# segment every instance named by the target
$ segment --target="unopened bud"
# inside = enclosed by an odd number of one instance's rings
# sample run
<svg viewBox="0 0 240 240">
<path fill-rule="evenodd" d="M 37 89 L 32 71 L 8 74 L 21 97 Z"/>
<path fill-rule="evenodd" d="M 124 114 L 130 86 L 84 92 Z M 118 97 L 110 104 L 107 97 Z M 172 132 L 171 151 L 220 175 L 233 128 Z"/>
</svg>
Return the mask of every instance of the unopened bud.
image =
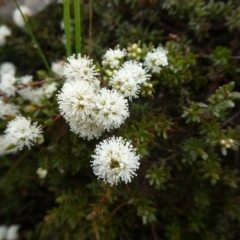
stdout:
<svg viewBox="0 0 240 240">
<path fill-rule="evenodd" d="M 46 176 L 48 172 L 47 170 L 42 168 L 38 168 L 36 172 L 37 174 L 40 179 L 44 179 Z"/>
<path fill-rule="evenodd" d="M 106 71 L 106 73 L 108 76 L 112 76 L 112 70 L 111 72 L 108 68 Z"/>
<path fill-rule="evenodd" d="M 220 144 L 225 145 L 226 143 L 227 142 L 223 139 L 221 139 L 220 142 Z"/>
<path fill-rule="evenodd" d="M 37 108 L 32 105 L 28 105 L 24 107 L 24 112 L 28 113 L 32 112 L 36 110 L 36 109 Z"/>
<path fill-rule="evenodd" d="M 137 48 L 136 52 L 137 50 L 137 53 L 141 53 L 142 52 L 141 48 Z"/>
<path fill-rule="evenodd" d="M 149 95 L 153 94 L 152 93 L 152 91 L 150 90 L 146 93 Z"/>
<path fill-rule="evenodd" d="M 138 46 L 135 42 L 132 46 L 132 49 L 137 49 L 138 47 Z"/>
<path fill-rule="evenodd" d="M 38 144 L 42 144 L 44 142 L 44 138 L 42 134 L 38 139 L 37 137 L 37 142 Z"/>
</svg>

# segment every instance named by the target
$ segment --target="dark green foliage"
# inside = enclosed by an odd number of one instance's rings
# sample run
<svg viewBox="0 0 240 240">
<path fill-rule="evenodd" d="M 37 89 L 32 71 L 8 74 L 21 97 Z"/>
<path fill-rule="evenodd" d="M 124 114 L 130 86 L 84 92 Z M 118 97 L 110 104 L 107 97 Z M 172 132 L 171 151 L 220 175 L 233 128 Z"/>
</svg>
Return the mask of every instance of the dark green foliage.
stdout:
<svg viewBox="0 0 240 240">
<path fill-rule="evenodd" d="M 102 1 L 93 1 L 92 38 L 89 40 L 89 1 L 82 1 L 82 22 L 83 54 L 89 54 L 97 61 L 101 62 L 101 55 L 108 49 L 120 44 L 121 48 L 137 42 L 146 51 L 154 46 L 163 45 L 168 51 L 169 65 L 151 79 L 153 96 L 146 97 L 148 88 L 142 90 L 142 96 L 130 103 L 131 115 L 118 130 L 107 133 L 98 140 L 88 141 L 81 139 L 70 131 L 68 126 L 62 118 L 58 118 L 59 111 L 55 99 L 51 99 L 41 108 L 36 109 L 27 103 L 23 103 L 27 114 L 44 125 L 45 142 L 29 151 L 25 149 L 17 155 L 1 156 L 0 167 L 0 224 L 21 224 L 20 239 L 65 240 L 94 239 L 98 240 L 121 239 L 207 240 L 240 240 L 239 230 L 240 226 L 240 181 L 239 166 L 240 156 L 238 148 L 240 143 L 240 89 L 239 78 L 240 44 L 239 40 L 240 18 L 240 2 L 236 0 L 227 1 L 181 0 L 123 0 Z M 123 183 L 112 187 L 95 178 L 90 165 L 91 156 L 97 143 L 102 139 L 113 134 L 129 139 L 141 156 L 140 167 L 135 178 L 127 186 Z M 62 16 L 62 6 L 52 3 L 43 11 L 30 20 L 33 30 L 49 62 L 65 57 L 65 48 L 60 39 L 63 33 L 59 26 Z M 6 45 L 0 49 L 0 63 L 7 60 L 16 64 L 19 74 L 34 74 L 36 78 L 45 74 L 45 69 L 34 48 L 27 33 L 13 26 L 13 34 Z M 47 169 L 48 173 L 44 180 L 37 177 L 36 170 L 40 167 Z M 0 130 L 4 131 L 7 121 L 1 121 Z"/>
</svg>

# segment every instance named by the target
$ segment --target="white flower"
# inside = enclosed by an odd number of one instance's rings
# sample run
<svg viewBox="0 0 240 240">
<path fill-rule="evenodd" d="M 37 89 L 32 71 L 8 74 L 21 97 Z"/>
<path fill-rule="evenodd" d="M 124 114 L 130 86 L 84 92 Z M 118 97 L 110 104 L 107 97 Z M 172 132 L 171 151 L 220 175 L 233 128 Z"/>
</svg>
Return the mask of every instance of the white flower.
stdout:
<svg viewBox="0 0 240 240">
<path fill-rule="evenodd" d="M 96 108 L 95 106 L 94 111 L 96 118 L 96 122 L 97 122 L 101 125 L 105 126 L 106 130 L 117 128 L 122 124 L 129 115 L 128 104 L 127 100 L 123 98 L 124 97 L 114 90 L 110 90 L 103 88 L 99 93 L 96 103 Z"/>
<path fill-rule="evenodd" d="M 14 96 L 17 89 L 15 85 L 15 84 L 17 80 L 15 76 L 11 73 L 7 73 L 3 75 L 2 74 L 0 81 L 0 91 L 4 93 L 5 95 L 10 96 Z"/>
<path fill-rule="evenodd" d="M 1 96 L 0 99 L 0 119 L 7 119 L 6 116 L 15 116 L 19 114 L 19 107 L 11 103 L 5 103 L 5 102 Z"/>
<path fill-rule="evenodd" d="M 109 84 L 117 91 L 125 97 L 127 97 L 131 100 L 133 98 L 137 98 L 140 90 L 140 86 L 137 82 L 133 75 L 129 70 L 121 69 L 120 70 L 116 72 L 112 78 L 110 80 Z"/>
<path fill-rule="evenodd" d="M 92 115 L 89 115 L 88 119 L 84 121 L 85 120 L 80 120 L 73 117 L 68 120 L 71 130 L 72 131 L 77 134 L 81 137 L 85 139 L 90 140 L 94 138 L 99 138 L 104 131 L 105 131 L 105 127 L 104 126 L 97 123 L 95 119 Z"/>
<path fill-rule="evenodd" d="M 125 97 L 129 97 L 130 101 L 133 98 L 137 98 L 140 90 L 140 84 L 144 83 L 150 78 L 150 74 L 147 74 L 147 70 L 143 67 L 142 63 L 135 61 L 126 61 L 118 71 L 116 71 L 112 78 L 111 78 L 109 83 L 111 86 Z"/>
<path fill-rule="evenodd" d="M 53 94 L 57 89 L 58 84 L 55 82 L 48 82 L 42 85 L 44 97 L 48 99 L 52 97 Z"/>
<path fill-rule="evenodd" d="M 12 16 L 13 18 L 14 23 L 18 26 L 20 27 L 24 27 L 25 25 L 24 19 L 23 18 L 19 10 L 18 9 L 17 7 L 13 12 Z M 32 14 L 31 10 L 27 7 L 23 5 L 21 6 L 20 7 L 21 11 L 24 16 L 26 19 L 32 16 Z"/>
<path fill-rule="evenodd" d="M 62 73 L 65 77 L 67 81 L 85 81 L 89 83 L 94 85 L 98 89 L 100 85 L 100 81 L 97 78 L 97 71 L 95 65 L 94 65 L 92 60 L 85 56 L 81 58 L 81 54 L 78 54 L 76 59 L 74 55 L 67 58 L 68 63 L 65 63 L 64 67 L 63 68 L 63 73 Z"/>
<path fill-rule="evenodd" d="M 142 63 L 135 61 L 126 61 L 122 66 L 122 71 L 130 72 L 137 83 L 137 84 L 141 84 L 145 82 L 149 79 L 151 75 L 147 73 L 147 69 L 143 67 Z"/>
<path fill-rule="evenodd" d="M 158 73 L 163 69 L 161 68 L 167 65 L 168 65 L 168 60 L 166 54 L 167 56 L 168 51 L 160 47 L 156 48 L 158 49 L 153 49 L 152 52 L 150 52 L 146 55 L 144 64 L 145 64 L 146 67 L 154 73 L 154 72 Z"/>
<path fill-rule="evenodd" d="M 17 80 L 21 83 L 20 84 L 26 85 L 29 84 L 33 82 L 33 76 L 31 75 L 26 75 L 21 77 Z"/>
<path fill-rule="evenodd" d="M 125 140 L 121 137 L 113 137 L 103 141 L 97 145 L 93 156 L 92 154 L 93 159 L 92 164 L 93 170 L 95 175 L 107 182 L 111 185 L 118 184 L 119 181 L 124 181 L 125 183 L 130 182 L 133 175 L 136 175 L 135 171 L 138 169 L 140 163 L 139 162 L 140 156 L 136 155 L 136 151 L 133 147 L 131 143 Z"/>
<path fill-rule="evenodd" d="M 42 101 L 44 97 L 43 87 L 38 87 L 34 88 L 30 86 L 26 86 L 28 87 L 23 88 L 19 90 L 18 89 L 18 94 L 24 99 L 30 101 L 30 102 L 39 106 L 43 105 L 42 104 Z"/>
<path fill-rule="evenodd" d="M 65 62 L 62 60 L 58 60 L 60 61 L 52 62 L 51 65 L 51 70 L 57 74 L 57 75 L 62 76 L 63 69 Z"/>
<path fill-rule="evenodd" d="M 63 86 L 60 92 L 57 96 L 57 100 L 59 105 L 60 111 L 60 112 L 64 117 L 67 121 L 71 118 L 74 118 L 78 120 L 82 120 L 87 121 L 89 117 L 92 113 L 92 110 L 95 105 L 95 94 L 96 94 L 95 90 L 92 85 L 84 81 L 72 81 L 70 82 L 66 82 Z"/>
<path fill-rule="evenodd" d="M 11 35 L 11 29 L 9 28 L 5 25 L 0 25 L 0 46 L 3 46 L 6 42 L 6 37 Z"/>
<path fill-rule="evenodd" d="M 7 62 L 5 62 L 1 64 L 0 69 L 0 76 L 4 75 L 5 74 L 12 74 L 14 76 L 16 71 L 16 67 L 13 63 Z"/>
<path fill-rule="evenodd" d="M 25 145 L 30 149 L 33 144 L 37 142 L 42 142 L 43 138 L 41 126 L 37 126 L 37 123 L 35 122 L 31 125 L 31 120 L 21 116 L 17 116 L 17 117 L 9 122 L 5 131 L 6 136 L 6 140 L 8 144 L 8 145 L 12 145 L 17 147 L 18 150 L 22 150 Z"/>
<path fill-rule="evenodd" d="M 6 236 L 6 240 L 17 240 L 18 238 L 18 229 L 21 227 L 18 225 L 11 225 L 8 229 Z"/>
<path fill-rule="evenodd" d="M 120 64 L 120 60 L 126 56 L 126 49 L 124 49 L 120 50 L 118 45 L 116 49 L 111 49 L 107 50 L 107 51 L 103 57 L 102 57 L 103 59 L 102 64 L 104 65 L 108 65 L 112 68 L 118 68 Z"/>
<path fill-rule="evenodd" d="M 1 225 L 0 228 L 0 240 L 4 240 L 7 233 L 7 227 L 5 225 Z M 1 156 L 1 152 L 0 154 Z"/>
<path fill-rule="evenodd" d="M 40 179 L 44 179 L 46 176 L 48 172 L 47 170 L 42 168 L 38 168 L 36 172 L 36 173 Z"/>
<path fill-rule="evenodd" d="M 41 106 L 44 99 L 48 99 L 51 98 L 53 94 L 57 89 L 58 84 L 55 82 L 46 82 L 40 87 L 36 87 L 28 86 L 18 90 L 18 94 L 24 99 L 30 101 L 30 102 L 39 106 Z M 24 77 L 26 77 L 25 79 L 27 82 L 27 76 Z"/>
</svg>

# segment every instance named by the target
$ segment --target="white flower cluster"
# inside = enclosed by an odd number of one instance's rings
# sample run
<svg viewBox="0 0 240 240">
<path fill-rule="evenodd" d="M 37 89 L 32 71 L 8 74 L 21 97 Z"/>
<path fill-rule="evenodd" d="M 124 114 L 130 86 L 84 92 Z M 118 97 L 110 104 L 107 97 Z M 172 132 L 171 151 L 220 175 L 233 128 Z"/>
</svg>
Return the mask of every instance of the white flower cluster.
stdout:
<svg viewBox="0 0 240 240">
<path fill-rule="evenodd" d="M 16 66 L 12 63 L 8 62 L 5 62 L 1 64 L 0 67 L 0 76 L 4 75 L 5 74 L 10 74 L 15 75 L 16 70 Z"/>
<path fill-rule="evenodd" d="M 110 77 L 110 83 L 109 81 L 110 86 L 111 86 L 125 97 L 127 97 L 131 100 L 133 98 L 137 98 L 140 90 L 140 85 L 148 80 L 149 80 L 150 76 L 151 75 L 147 74 L 147 70 L 143 67 L 142 63 L 135 61 L 126 61 L 121 67 L 118 71 L 117 70 L 111 79 Z"/>
<path fill-rule="evenodd" d="M 30 149 L 33 144 L 36 143 L 41 143 L 43 142 L 43 138 L 41 126 L 37 126 L 37 122 L 31 123 L 31 120 L 26 118 L 22 116 L 17 116 L 17 117 L 9 122 L 5 130 L 5 136 L 4 142 L 5 140 L 5 146 L 10 149 L 18 150 L 22 150 L 24 146 L 26 146 Z"/>
<path fill-rule="evenodd" d="M 0 25 L 0 46 L 3 46 L 6 42 L 6 37 L 10 36 L 11 34 L 11 30 L 5 25 Z"/>
<path fill-rule="evenodd" d="M 142 86 L 148 87 L 149 89 L 153 86 L 149 82 L 151 75 L 147 71 L 160 72 L 163 66 L 168 64 L 166 55 L 167 51 L 161 48 L 154 49 L 146 55 L 144 63 L 137 61 L 131 60 L 123 62 L 127 54 L 126 49 L 120 50 L 118 45 L 117 48 L 108 50 L 103 56 L 102 64 L 108 77 L 104 79 L 112 89 L 101 88 L 98 76 L 98 71 L 92 61 L 88 57 L 79 55 L 69 57 L 66 64 L 64 65 L 62 73 L 66 80 L 61 90 L 57 95 L 60 112 L 69 124 L 72 131 L 80 136 L 89 140 L 93 138 L 98 138 L 104 131 L 118 128 L 125 120 L 129 115 L 128 103 L 126 99 L 132 100 L 132 98 L 137 98 Z M 119 181 L 130 182 L 139 166 L 139 157 L 136 152 L 131 143 L 120 137 L 113 137 L 103 141 L 97 145 L 93 158 L 92 165 L 95 175 L 112 185 L 118 184 Z M 136 56 L 140 59 L 140 55 L 143 51 L 136 45 L 131 51 L 136 50 L 138 55 L 130 54 L 132 58 Z"/>
<path fill-rule="evenodd" d="M 154 49 L 146 55 L 144 64 L 145 64 L 146 67 L 154 73 L 157 73 L 161 71 L 164 66 L 168 65 L 168 60 L 166 55 L 169 52 L 161 47 L 156 48 L 158 49 Z"/>
<path fill-rule="evenodd" d="M 11 63 L 6 62 L 6 63 L 1 64 L 0 69 L 0 94 L 1 92 L 5 95 L 9 97 L 12 96 L 14 96 L 17 88 L 16 87 L 17 78 L 15 77 L 16 67 Z"/>
<path fill-rule="evenodd" d="M 0 156 L 5 155 L 11 153 L 15 153 L 23 149 L 24 146 L 27 146 L 30 150 L 31 146 L 35 143 L 39 144 L 43 142 L 43 138 L 41 126 L 38 126 L 36 122 L 32 123 L 31 124 L 31 120 L 19 115 L 14 119 L 9 122 L 5 130 L 3 135 L 0 135 Z"/>
<path fill-rule="evenodd" d="M 83 58 L 79 53 L 77 56 L 73 55 L 67 58 L 67 62 L 64 66 L 63 69 L 63 73 L 62 73 L 66 79 L 67 82 L 72 81 L 78 80 L 87 82 L 91 84 L 95 85 L 95 87 L 99 87 L 100 86 L 100 82 L 97 77 L 98 73 L 94 64 L 93 65 L 93 60 L 92 60 L 85 56 Z"/>
<path fill-rule="evenodd" d="M 103 58 L 102 64 L 104 65 L 102 66 L 109 66 L 113 69 L 117 69 L 120 65 L 121 60 L 127 55 L 125 54 L 127 54 L 125 49 L 120 50 L 119 47 L 118 45 L 116 49 L 109 49 L 102 58 Z"/>
<path fill-rule="evenodd" d="M 30 86 L 24 87 L 17 91 L 20 96 L 24 99 L 30 101 L 30 102 L 39 106 L 42 106 L 42 103 L 44 99 L 49 99 L 57 89 L 58 84 L 56 82 L 52 82 L 50 81 L 43 84 L 39 87 L 34 87 Z M 28 75 L 23 77 L 25 78 L 21 78 L 20 81 L 28 80 L 27 79 Z M 28 82 L 23 84 L 27 84 L 32 83 L 32 81 Z"/>
<path fill-rule="evenodd" d="M 56 61 L 51 63 L 51 70 L 59 76 L 62 76 L 63 68 L 63 67 L 65 63 L 63 60 L 58 60 L 60 61 Z"/>
<path fill-rule="evenodd" d="M 139 157 L 136 153 L 136 149 L 134 149 L 130 142 L 127 141 L 120 137 L 113 137 L 103 141 L 96 146 L 95 153 L 92 157 L 93 157 L 92 165 L 94 173 L 99 177 L 97 178 L 102 178 L 106 182 L 107 182 L 111 185 L 117 184 L 121 180 L 126 183 L 131 181 L 131 177 L 136 174 L 135 172 L 138 168 L 140 163 L 139 162 Z"/>
<path fill-rule="evenodd" d="M 63 86 L 63 87 L 57 96 L 60 112 L 69 124 L 72 131 L 80 136 L 89 140 L 93 138 L 97 138 L 106 130 L 118 128 L 124 121 L 129 114 L 127 100 L 121 95 L 114 90 L 109 90 L 104 88 L 100 88 L 100 82 L 97 77 L 97 71 L 91 60 L 86 57 L 81 57 L 79 54 L 77 59 L 74 59 L 74 56 L 68 58 L 68 62 L 64 67 L 63 73 L 67 80 Z"/>
<path fill-rule="evenodd" d="M 47 81 L 39 87 L 33 87 L 29 85 L 34 82 L 33 81 L 33 77 L 29 75 L 18 77 L 15 76 L 16 72 L 16 67 L 11 63 L 6 62 L 1 64 L 0 69 L 0 94 L 9 97 L 15 96 L 17 92 L 23 99 L 30 101 L 34 104 L 41 106 L 44 99 L 48 99 L 52 97 L 53 93 L 57 90 L 57 85 L 59 85 L 55 82 Z M 0 106 L 4 103 L 0 101 Z M 10 105 L 7 106 L 10 107 Z"/>
<path fill-rule="evenodd" d="M 0 155 L 5 155 L 11 153 L 15 153 L 20 150 L 26 145 L 29 149 L 35 143 L 40 143 L 43 141 L 42 128 L 36 124 L 38 123 L 31 123 L 31 120 L 20 115 L 20 106 L 16 105 L 16 103 L 23 103 L 23 100 L 27 100 L 36 105 L 42 106 L 44 99 L 49 99 L 57 89 L 57 82 L 52 82 L 47 80 L 40 84 L 40 87 L 33 87 L 30 85 L 34 86 L 33 77 L 29 75 L 22 76 L 20 77 L 16 77 L 16 68 L 14 64 L 7 62 L 0 64 L 0 119 L 7 120 L 12 119 L 14 120 L 9 121 L 4 134 L 0 135 Z M 30 108 L 34 109 L 34 107 L 30 105 L 23 109 L 26 113 Z"/>
<path fill-rule="evenodd" d="M 19 225 L 12 225 L 8 227 L 5 225 L 0 225 L 0 240 L 17 240 L 19 236 L 18 235 L 18 231 L 20 227 Z"/>
</svg>

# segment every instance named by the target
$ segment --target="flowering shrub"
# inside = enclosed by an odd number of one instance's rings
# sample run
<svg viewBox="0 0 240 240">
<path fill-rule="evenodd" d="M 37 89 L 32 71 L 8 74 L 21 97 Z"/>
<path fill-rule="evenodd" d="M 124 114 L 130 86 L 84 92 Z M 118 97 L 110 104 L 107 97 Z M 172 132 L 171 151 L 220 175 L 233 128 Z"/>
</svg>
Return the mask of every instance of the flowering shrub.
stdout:
<svg viewBox="0 0 240 240">
<path fill-rule="evenodd" d="M 0 37 L 0 169 L 1 173 L 0 186 L 0 238 L 27 239 L 167 239 L 225 239 L 234 240 L 239 238 L 240 208 L 239 203 L 239 146 L 240 142 L 239 107 L 240 92 L 239 83 L 239 51 L 237 14 L 239 3 L 212 1 L 187 1 L 184 5 L 177 1 L 92 1 L 81 1 L 82 40 L 77 39 L 78 23 L 62 17 L 62 9 L 66 10 L 67 1 L 55 1 L 36 16 L 25 6 L 21 6 L 23 17 L 17 8 L 13 14 L 13 23 L 0 22 Z M 77 13 L 75 0 L 69 11 Z M 79 41 L 83 45 L 79 53 Z M 75 34 L 76 39 L 68 38 Z"/>
</svg>

